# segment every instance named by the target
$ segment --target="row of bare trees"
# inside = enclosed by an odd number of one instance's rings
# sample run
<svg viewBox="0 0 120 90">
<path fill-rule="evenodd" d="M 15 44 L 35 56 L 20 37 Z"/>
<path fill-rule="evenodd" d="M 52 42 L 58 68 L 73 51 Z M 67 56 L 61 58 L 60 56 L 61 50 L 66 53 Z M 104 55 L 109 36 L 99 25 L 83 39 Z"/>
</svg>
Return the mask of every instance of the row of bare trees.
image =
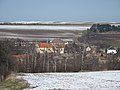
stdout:
<svg viewBox="0 0 120 90">
<path fill-rule="evenodd" d="M 14 72 L 15 66 L 14 68 L 15 64 L 14 61 L 12 57 L 11 52 L 12 47 L 10 42 L 8 41 L 0 41 L 0 81 L 4 80 L 13 70 Z"/>
<path fill-rule="evenodd" d="M 36 59 L 35 57 L 33 61 L 31 54 L 30 56 L 29 54 L 29 62 L 28 59 L 26 59 L 22 61 L 21 60 L 17 62 L 18 66 L 17 64 L 18 68 L 17 66 L 19 72 L 70 72 L 79 71 L 81 67 L 79 66 L 81 66 L 81 62 L 79 61 L 80 55 L 75 55 L 71 58 L 72 57 L 65 57 L 55 56 L 59 58 L 54 58 L 55 55 L 52 53 L 53 54 L 46 53 L 42 54 L 38 53 Z"/>
</svg>

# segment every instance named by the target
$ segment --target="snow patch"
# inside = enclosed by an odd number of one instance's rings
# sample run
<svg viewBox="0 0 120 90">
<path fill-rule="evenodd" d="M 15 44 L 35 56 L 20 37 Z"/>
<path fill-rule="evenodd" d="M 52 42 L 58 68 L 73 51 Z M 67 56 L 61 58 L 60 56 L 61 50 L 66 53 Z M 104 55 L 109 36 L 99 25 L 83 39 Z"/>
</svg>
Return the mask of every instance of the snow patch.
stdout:
<svg viewBox="0 0 120 90">
<path fill-rule="evenodd" d="M 49 26 L 45 25 L 47 26 L 37 25 L 0 25 L 0 29 L 14 29 L 12 30 L 19 29 L 31 29 L 40 30 L 38 29 L 47 30 L 86 30 L 91 27 L 87 26 Z"/>
</svg>

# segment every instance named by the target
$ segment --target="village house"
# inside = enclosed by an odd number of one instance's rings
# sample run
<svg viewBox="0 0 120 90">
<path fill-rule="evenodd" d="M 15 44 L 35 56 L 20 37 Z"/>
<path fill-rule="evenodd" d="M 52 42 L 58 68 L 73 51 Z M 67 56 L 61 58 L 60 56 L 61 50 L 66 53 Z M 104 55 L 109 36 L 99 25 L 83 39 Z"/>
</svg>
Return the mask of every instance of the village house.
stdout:
<svg viewBox="0 0 120 90">
<path fill-rule="evenodd" d="M 97 53 L 97 47 L 95 46 L 88 46 L 85 48 L 86 54 L 92 54 L 96 55 Z"/>
<path fill-rule="evenodd" d="M 13 57 L 14 57 L 16 61 L 22 62 L 25 61 L 27 56 L 25 55 L 27 54 L 22 54 L 18 55 L 13 55 Z"/>
<path fill-rule="evenodd" d="M 73 44 L 74 43 L 73 39 L 61 39 L 64 41 L 65 45 L 68 44 Z"/>
<path fill-rule="evenodd" d="M 14 44 L 15 47 L 26 47 L 26 46 L 28 42 L 21 39 L 15 39 Z"/>
<path fill-rule="evenodd" d="M 107 54 L 117 54 L 117 52 L 116 48 L 112 47 L 109 47 L 107 50 Z"/>
<path fill-rule="evenodd" d="M 90 50 L 92 49 L 88 46 L 87 48 L 86 46 L 86 52 L 92 51 Z"/>
<path fill-rule="evenodd" d="M 21 54 L 17 55 L 14 55 L 12 56 L 14 59 L 16 63 L 16 69 L 18 72 L 21 71 L 25 71 L 26 62 L 27 56 L 26 54 Z"/>
<path fill-rule="evenodd" d="M 50 42 L 53 46 L 54 52 L 57 53 L 63 54 L 64 52 L 65 42 L 59 38 L 56 38 L 51 41 Z"/>
<path fill-rule="evenodd" d="M 99 63 L 104 64 L 108 61 L 109 58 L 108 57 L 106 53 L 102 52 L 100 53 L 99 54 Z"/>
<path fill-rule="evenodd" d="M 53 53 L 54 51 L 53 52 L 53 48 L 52 44 L 45 42 L 40 42 L 36 43 L 35 47 L 36 45 L 36 49 L 37 53 L 45 53 L 45 52 L 49 53 Z"/>
<path fill-rule="evenodd" d="M 32 55 L 28 54 L 21 54 L 17 55 L 12 55 L 12 56 L 14 59 L 16 63 L 16 65 L 15 66 L 17 71 L 20 72 L 30 72 L 32 70 L 35 60 L 33 63 L 33 60 Z"/>
</svg>

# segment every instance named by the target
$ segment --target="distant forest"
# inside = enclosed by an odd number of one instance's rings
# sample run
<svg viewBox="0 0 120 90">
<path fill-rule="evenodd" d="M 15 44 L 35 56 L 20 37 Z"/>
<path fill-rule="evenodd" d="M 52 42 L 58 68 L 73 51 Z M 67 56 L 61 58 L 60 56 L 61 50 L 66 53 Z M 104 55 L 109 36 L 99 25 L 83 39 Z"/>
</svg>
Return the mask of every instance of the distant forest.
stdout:
<svg viewBox="0 0 120 90">
<path fill-rule="evenodd" d="M 93 24 L 90 23 L 72 23 L 68 22 L 64 23 L 60 22 L 49 22 L 51 23 L 47 22 L 32 22 L 34 23 L 30 22 L 22 22 L 24 23 L 20 22 L 0 22 L 0 25 L 43 25 L 56 26 L 63 25 L 61 26 L 65 25 L 69 25 L 68 26 L 72 25 L 73 26 L 77 26 L 81 25 L 82 26 L 87 25 L 88 26 Z"/>
<path fill-rule="evenodd" d="M 95 32 L 102 32 L 115 31 L 120 32 L 120 26 L 118 24 L 118 26 L 107 24 L 93 24 L 89 30 L 88 28 L 88 31 L 92 32 L 90 31 Z"/>
</svg>

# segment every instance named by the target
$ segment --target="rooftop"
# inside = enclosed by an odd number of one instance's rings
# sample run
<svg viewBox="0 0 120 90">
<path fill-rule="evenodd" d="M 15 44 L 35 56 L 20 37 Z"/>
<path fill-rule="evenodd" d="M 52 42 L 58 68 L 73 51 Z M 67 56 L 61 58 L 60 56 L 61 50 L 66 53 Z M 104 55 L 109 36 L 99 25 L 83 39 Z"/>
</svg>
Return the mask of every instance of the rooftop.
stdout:
<svg viewBox="0 0 120 90">
<path fill-rule="evenodd" d="M 56 38 L 52 40 L 52 43 L 64 43 L 64 41 L 59 38 Z"/>
<path fill-rule="evenodd" d="M 50 43 L 40 42 L 39 45 L 40 48 L 52 48 L 52 45 Z"/>
</svg>

